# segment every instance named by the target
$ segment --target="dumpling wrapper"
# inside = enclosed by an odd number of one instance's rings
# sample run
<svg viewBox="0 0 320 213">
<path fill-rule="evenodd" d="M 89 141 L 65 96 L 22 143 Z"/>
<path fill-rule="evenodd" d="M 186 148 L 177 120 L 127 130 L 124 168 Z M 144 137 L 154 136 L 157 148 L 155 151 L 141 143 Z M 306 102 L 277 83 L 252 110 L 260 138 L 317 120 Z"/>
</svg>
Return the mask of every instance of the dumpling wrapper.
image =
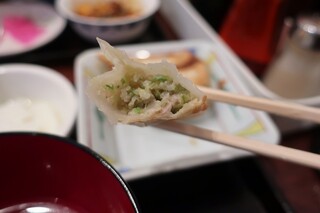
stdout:
<svg viewBox="0 0 320 213">
<path fill-rule="evenodd" d="M 118 123 L 131 124 L 144 124 L 156 122 L 160 120 L 167 120 L 185 118 L 196 114 L 207 109 L 206 97 L 190 80 L 183 77 L 178 71 L 175 65 L 164 61 L 157 63 L 144 64 L 131 59 L 122 51 L 113 47 L 107 42 L 97 38 L 99 45 L 104 56 L 114 65 L 112 70 L 96 76 L 89 80 L 87 90 L 88 96 L 94 103 L 106 116 L 110 123 L 114 124 Z"/>
</svg>

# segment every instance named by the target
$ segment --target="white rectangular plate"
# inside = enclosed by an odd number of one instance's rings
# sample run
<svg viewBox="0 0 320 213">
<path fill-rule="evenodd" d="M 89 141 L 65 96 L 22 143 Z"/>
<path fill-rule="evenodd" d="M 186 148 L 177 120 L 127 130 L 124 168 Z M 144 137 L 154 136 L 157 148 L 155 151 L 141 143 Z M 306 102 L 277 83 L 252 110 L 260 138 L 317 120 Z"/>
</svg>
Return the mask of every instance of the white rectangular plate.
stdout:
<svg viewBox="0 0 320 213">
<path fill-rule="evenodd" d="M 245 151 L 170 132 L 152 127 L 141 127 L 119 124 L 114 126 L 110 125 L 106 118 L 88 99 L 86 95 L 86 85 L 89 78 L 102 72 L 105 66 L 98 58 L 99 49 L 92 49 L 79 54 L 75 61 L 76 88 L 78 92 L 79 112 L 77 124 L 77 137 L 79 142 L 89 147 L 103 156 L 116 168 L 125 179 L 131 179 L 203 164 L 233 159 L 251 154 Z M 212 103 L 207 111 L 198 117 L 186 121 L 196 125 L 205 128 L 251 138 L 267 143 L 279 143 L 279 134 L 277 129 L 266 113 L 221 103 Z M 139 50 L 146 50 L 153 54 L 166 53 L 173 51 L 188 49 L 198 57 L 206 62 L 210 70 L 210 79 L 213 86 L 224 80 L 224 90 L 240 94 L 250 95 L 249 91 L 232 71 L 228 62 L 222 54 L 221 56 L 213 43 L 205 40 L 181 40 L 176 41 L 120 46 L 116 47 L 125 51 L 132 56 Z"/>
</svg>

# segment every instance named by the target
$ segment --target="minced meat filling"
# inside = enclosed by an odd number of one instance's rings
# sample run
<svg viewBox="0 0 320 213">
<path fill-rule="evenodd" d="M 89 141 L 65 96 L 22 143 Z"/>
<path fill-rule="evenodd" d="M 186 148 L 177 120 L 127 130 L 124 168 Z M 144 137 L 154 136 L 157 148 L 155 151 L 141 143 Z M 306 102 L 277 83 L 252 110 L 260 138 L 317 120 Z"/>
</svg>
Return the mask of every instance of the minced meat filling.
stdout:
<svg viewBox="0 0 320 213">
<path fill-rule="evenodd" d="M 195 98 L 195 97 L 190 94 L 191 93 L 179 84 L 173 82 L 173 80 L 169 77 L 164 75 L 160 75 L 151 76 L 147 75 L 143 72 L 139 71 L 133 71 L 126 74 L 121 80 L 121 81 L 115 84 L 106 84 L 105 87 L 106 91 L 108 92 L 107 99 L 110 103 L 118 109 L 125 113 L 130 114 L 140 114 L 150 106 L 156 104 L 158 104 L 166 110 L 170 110 L 174 114 L 182 108 L 184 104 L 190 101 Z"/>
</svg>

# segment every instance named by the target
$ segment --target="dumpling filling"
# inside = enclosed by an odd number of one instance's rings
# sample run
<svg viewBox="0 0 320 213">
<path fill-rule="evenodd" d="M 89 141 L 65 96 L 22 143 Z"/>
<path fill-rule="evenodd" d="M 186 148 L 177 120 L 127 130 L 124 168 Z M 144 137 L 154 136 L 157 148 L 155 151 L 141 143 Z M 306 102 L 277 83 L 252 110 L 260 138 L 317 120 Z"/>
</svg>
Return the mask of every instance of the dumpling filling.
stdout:
<svg viewBox="0 0 320 213">
<path fill-rule="evenodd" d="M 131 115 L 144 113 L 146 110 L 162 108 L 162 113 L 166 113 L 169 111 L 174 114 L 178 112 L 183 106 L 185 104 L 196 98 L 186 89 L 178 83 L 174 83 L 172 79 L 168 76 L 158 74 L 154 76 L 148 75 L 141 71 L 137 70 L 133 70 L 125 74 L 121 81 L 114 84 L 104 84 L 107 93 L 106 100 L 112 105 L 123 113 Z"/>
</svg>

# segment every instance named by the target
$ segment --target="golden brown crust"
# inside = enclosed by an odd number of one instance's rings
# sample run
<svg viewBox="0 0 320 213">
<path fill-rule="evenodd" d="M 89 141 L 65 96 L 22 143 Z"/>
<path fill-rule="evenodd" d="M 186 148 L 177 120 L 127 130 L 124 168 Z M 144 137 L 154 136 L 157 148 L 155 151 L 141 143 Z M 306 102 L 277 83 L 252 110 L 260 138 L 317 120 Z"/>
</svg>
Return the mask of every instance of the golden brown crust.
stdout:
<svg viewBox="0 0 320 213">
<path fill-rule="evenodd" d="M 136 59 L 139 61 L 145 63 L 150 63 L 161 62 L 162 60 L 166 60 L 171 63 L 175 64 L 181 74 L 185 77 L 189 79 L 194 83 L 198 85 L 205 86 L 209 86 L 210 84 L 210 75 L 209 70 L 205 62 L 201 60 L 196 57 L 188 50 L 180 50 L 182 51 L 171 52 L 166 54 L 158 55 L 152 55 L 149 57 L 145 59 Z"/>
<path fill-rule="evenodd" d="M 187 67 L 196 61 L 197 59 L 191 52 L 187 50 L 182 50 L 184 51 L 173 52 L 168 54 L 166 57 L 169 62 L 175 64 L 177 67 L 179 69 Z"/>
<path fill-rule="evenodd" d="M 184 68 L 180 68 L 179 71 L 183 76 L 193 81 L 195 84 L 203 86 L 209 86 L 210 84 L 210 74 L 208 70 L 207 65 L 202 61 L 198 60 L 196 61 L 190 65 Z"/>
</svg>

